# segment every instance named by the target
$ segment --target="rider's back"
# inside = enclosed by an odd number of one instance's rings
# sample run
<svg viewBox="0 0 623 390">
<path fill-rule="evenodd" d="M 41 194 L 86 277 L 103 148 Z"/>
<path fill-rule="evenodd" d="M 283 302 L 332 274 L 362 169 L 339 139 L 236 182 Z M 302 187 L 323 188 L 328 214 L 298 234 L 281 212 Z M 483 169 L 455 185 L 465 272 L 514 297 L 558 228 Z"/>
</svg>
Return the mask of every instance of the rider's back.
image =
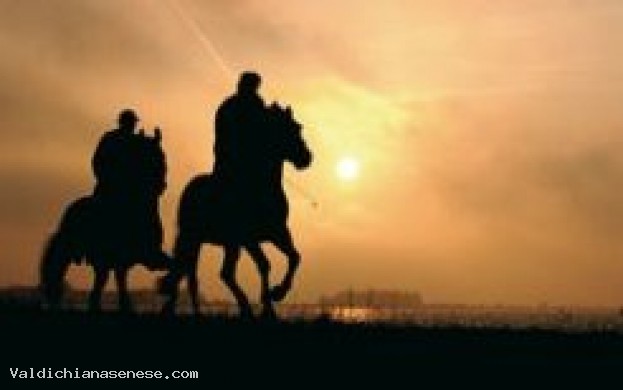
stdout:
<svg viewBox="0 0 623 390">
<path fill-rule="evenodd" d="M 219 178 L 233 185 L 241 185 L 252 175 L 253 167 L 257 159 L 256 152 L 259 139 L 262 135 L 265 119 L 264 103 L 259 96 L 251 95 L 235 94 L 226 99 L 218 108 L 215 119 L 215 134 L 214 153 L 215 157 L 214 174 Z"/>
<path fill-rule="evenodd" d="M 92 165 L 96 180 L 96 185 L 94 193 L 97 196 L 114 196 L 114 197 L 131 194 L 136 177 L 135 166 L 134 161 L 137 148 L 135 136 L 131 134 L 125 134 L 115 130 L 111 130 L 104 134 L 97 148 L 92 161 Z"/>
</svg>

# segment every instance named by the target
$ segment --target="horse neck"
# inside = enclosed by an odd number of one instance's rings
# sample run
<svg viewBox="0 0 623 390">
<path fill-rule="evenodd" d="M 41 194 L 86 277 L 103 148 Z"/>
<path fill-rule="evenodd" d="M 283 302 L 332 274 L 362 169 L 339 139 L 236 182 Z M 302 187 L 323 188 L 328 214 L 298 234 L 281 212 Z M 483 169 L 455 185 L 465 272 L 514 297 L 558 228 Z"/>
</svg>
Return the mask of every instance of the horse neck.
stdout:
<svg viewBox="0 0 623 390">
<path fill-rule="evenodd" d="M 137 182 L 144 186 L 140 190 L 144 199 L 150 199 L 152 202 L 157 200 L 161 194 L 162 189 L 162 185 L 165 181 L 166 177 L 166 159 L 164 153 L 160 148 L 153 145 L 144 145 L 142 159 L 140 168 L 138 173 Z M 146 140 L 143 142 L 152 142 Z"/>
</svg>

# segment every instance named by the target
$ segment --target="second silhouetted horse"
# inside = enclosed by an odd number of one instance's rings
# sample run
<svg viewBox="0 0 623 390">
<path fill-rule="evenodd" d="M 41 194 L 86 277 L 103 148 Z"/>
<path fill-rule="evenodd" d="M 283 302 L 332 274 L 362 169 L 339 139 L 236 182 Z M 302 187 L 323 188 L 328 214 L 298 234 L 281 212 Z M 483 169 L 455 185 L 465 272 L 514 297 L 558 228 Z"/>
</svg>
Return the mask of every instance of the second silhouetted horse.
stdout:
<svg viewBox="0 0 623 390">
<path fill-rule="evenodd" d="M 275 317 L 273 302 L 282 300 L 291 289 L 294 276 L 300 261 L 300 255 L 294 244 L 287 223 L 289 207 L 283 185 L 284 162 L 290 162 L 299 170 L 311 166 L 312 154 L 302 136 L 302 126 L 293 118 L 291 109 L 274 104 L 268 108 L 268 123 L 257 146 L 259 152 L 254 157 L 254 183 L 250 187 L 249 193 L 228 193 L 218 179 L 209 174 L 202 174 L 192 179 L 184 189 L 178 211 L 178 233 L 174 248 L 174 258 L 183 264 L 177 267 L 161 281 L 160 290 L 170 297 L 162 310 L 167 313 L 173 313 L 178 293 L 177 286 L 183 276 L 188 275 L 188 285 L 195 314 L 199 314 L 198 281 L 197 271 L 200 247 L 206 242 L 224 247 L 224 256 L 220 277 L 232 292 L 239 307 L 241 316 L 246 317 L 252 316 L 252 308 L 246 295 L 236 281 L 236 268 L 242 249 L 247 251 L 257 266 L 261 279 L 261 290 L 262 316 Z M 269 277 L 270 263 L 260 246 L 264 242 L 271 243 L 288 257 L 288 268 L 282 281 L 271 288 Z"/>
</svg>

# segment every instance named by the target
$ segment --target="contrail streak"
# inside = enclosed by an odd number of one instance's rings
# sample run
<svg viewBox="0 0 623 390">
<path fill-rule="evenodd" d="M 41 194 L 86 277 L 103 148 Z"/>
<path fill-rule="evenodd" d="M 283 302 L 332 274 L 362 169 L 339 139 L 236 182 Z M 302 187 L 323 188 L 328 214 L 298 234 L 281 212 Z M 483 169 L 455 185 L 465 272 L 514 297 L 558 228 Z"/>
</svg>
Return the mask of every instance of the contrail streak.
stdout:
<svg viewBox="0 0 623 390">
<path fill-rule="evenodd" d="M 201 28 L 195 19 L 191 17 L 177 0 L 171 0 L 167 2 L 172 10 L 184 24 L 202 46 L 209 57 L 215 61 L 215 62 L 227 77 L 229 79 L 234 79 L 234 73 L 228 65 L 223 56 L 219 52 L 214 45 Z"/>
</svg>

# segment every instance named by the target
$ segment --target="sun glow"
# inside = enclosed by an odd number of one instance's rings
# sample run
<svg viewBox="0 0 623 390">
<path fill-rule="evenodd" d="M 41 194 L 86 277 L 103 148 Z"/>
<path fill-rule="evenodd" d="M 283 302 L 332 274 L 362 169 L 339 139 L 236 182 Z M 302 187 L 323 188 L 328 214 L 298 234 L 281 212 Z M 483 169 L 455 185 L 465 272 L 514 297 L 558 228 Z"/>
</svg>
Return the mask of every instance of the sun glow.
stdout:
<svg viewBox="0 0 623 390">
<path fill-rule="evenodd" d="M 402 150 L 401 136 L 406 126 L 411 126 L 412 115 L 405 112 L 401 102 L 368 89 L 337 78 L 327 77 L 306 83 L 289 92 L 297 98 L 297 114 L 306 126 L 310 144 L 318 147 L 318 163 L 311 174 L 316 188 L 322 188 L 325 196 L 335 196 L 335 204 L 352 201 L 352 199 L 341 198 L 345 191 L 356 190 L 361 201 L 375 191 L 374 182 L 382 177 L 389 177 L 388 172 L 394 172 L 401 159 L 398 152 Z M 353 115 L 354 111 L 362 115 Z"/>
<path fill-rule="evenodd" d="M 360 166 L 359 162 L 356 158 L 349 156 L 345 156 L 340 159 L 337 163 L 336 168 L 336 173 L 339 179 L 343 181 L 352 181 L 358 178 L 360 171 Z"/>
</svg>

